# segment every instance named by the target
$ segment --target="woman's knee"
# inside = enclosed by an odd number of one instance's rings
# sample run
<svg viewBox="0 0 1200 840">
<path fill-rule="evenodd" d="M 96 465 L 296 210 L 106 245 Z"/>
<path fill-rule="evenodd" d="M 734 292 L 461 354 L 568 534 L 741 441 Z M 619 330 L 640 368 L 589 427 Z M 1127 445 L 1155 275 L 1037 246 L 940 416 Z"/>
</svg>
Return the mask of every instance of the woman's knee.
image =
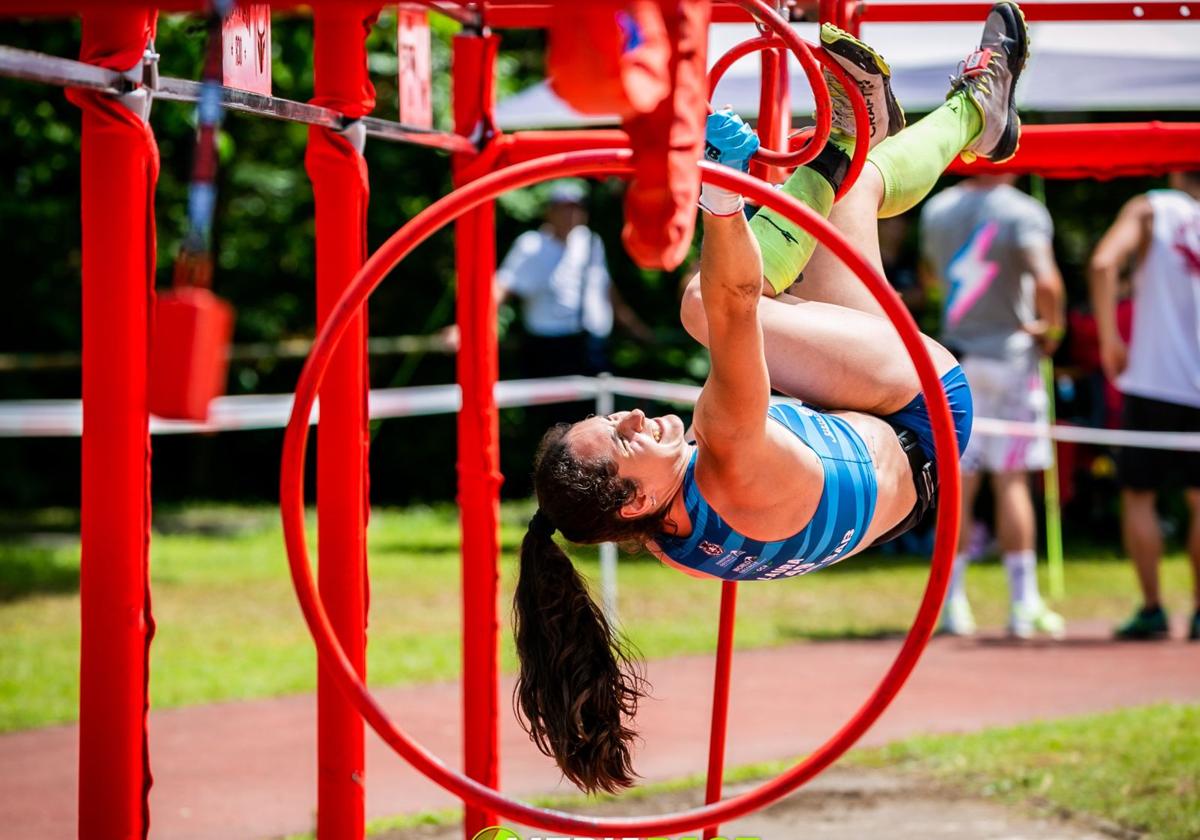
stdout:
<svg viewBox="0 0 1200 840">
<path fill-rule="evenodd" d="M 699 273 L 691 279 L 684 290 L 680 305 L 680 318 L 682 326 L 689 335 L 702 344 L 707 346 L 707 323 L 702 300 Z"/>
<path fill-rule="evenodd" d="M 936 340 L 926 335 L 923 335 L 925 345 L 937 372 L 940 377 L 960 364 L 954 354 Z"/>
</svg>

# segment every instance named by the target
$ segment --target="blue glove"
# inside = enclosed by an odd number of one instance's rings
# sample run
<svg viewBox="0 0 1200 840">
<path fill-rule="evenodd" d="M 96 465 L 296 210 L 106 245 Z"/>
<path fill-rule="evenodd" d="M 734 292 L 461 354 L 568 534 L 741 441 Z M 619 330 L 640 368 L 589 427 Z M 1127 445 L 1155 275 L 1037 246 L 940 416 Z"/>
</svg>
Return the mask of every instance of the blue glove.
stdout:
<svg viewBox="0 0 1200 840">
<path fill-rule="evenodd" d="M 705 155 L 706 159 L 744 172 L 748 171 L 750 160 L 759 148 L 760 140 L 754 131 L 736 114 L 729 110 L 721 110 L 709 115 L 706 122 Z"/>
</svg>

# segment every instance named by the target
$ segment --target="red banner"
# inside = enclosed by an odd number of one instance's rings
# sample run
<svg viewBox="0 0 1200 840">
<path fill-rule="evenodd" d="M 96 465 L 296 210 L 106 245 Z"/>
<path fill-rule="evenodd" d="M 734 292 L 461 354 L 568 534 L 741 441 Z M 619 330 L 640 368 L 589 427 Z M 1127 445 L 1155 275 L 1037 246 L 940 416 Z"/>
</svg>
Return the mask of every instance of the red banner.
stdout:
<svg viewBox="0 0 1200 840">
<path fill-rule="evenodd" d="M 224 22 L 222 37 L 223 59 L 223 85 L 271 96 L 271 28 L 270 7 L 268 3 L 236 4 Z"/>
<path fill-rule="evenodd" d="M 433 128 L 431 90 L 431 57 L 430 34 L 427 11 L 423 7 L 402 5 L 397 8 L 397 23 L 399 115 L 399 121 L 406 125 L 423 128 Z"/>
</svg>

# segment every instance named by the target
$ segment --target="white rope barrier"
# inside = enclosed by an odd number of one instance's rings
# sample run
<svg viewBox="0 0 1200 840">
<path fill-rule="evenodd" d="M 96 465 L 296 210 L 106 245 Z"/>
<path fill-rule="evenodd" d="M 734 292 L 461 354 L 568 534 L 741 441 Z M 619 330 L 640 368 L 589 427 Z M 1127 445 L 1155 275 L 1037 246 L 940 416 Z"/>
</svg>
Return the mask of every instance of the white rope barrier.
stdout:
<svg viewBox="0 0 1200 840">
<path fill-rule="evenodd" d="M 685 405 L 694 404 L 701 390 L 698 386 L 610 376 L 592 377 L 572 376 L 557 378 L 500 381 L 496 387 L 497 406 L 504 408 L 594 400 L 605 394 Z M 1060 425 L 1050 426 L 980 417 L 976 417 L 973 430 L 974 434 L 1054 439 L 1058 441 L 1098 445 L 1200 451 L 1200 432 L 1140 432 Z M 286 425 L 292 402 L 291 394 L 224 396 L 213 401 L 208 422 L 200 423 L 151 417 L 151 434 L 188 434 L 281 428 Z M 82 431 L 81 403 L 77 400 L 0 401 L 0 437 L 79 437 Z M 461 396 L 457 384 L 371 390 L 369 397 L 369 418 L 381 419 L 454 413 L 461 407 Z M 317 422 L 319 405 L 309 420 Z"/>
</svg>

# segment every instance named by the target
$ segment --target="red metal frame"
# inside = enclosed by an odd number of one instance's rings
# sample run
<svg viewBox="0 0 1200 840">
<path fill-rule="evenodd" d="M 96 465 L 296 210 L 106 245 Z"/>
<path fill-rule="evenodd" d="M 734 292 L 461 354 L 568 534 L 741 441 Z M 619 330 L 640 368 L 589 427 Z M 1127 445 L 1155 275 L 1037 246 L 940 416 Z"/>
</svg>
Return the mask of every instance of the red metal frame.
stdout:
<svg viewBox="0 0 1200 840">
<path fill-rule="evenodd" d="M 146 724 L 150 644 L 154 634 L 149 578 L 150 506 L 150 448 L 147 376 L 155 264 L 154 191 L 158 173 L 158 152 L 152 131 L 142 117 L 109 96 L 74 89 L 68 95 L 82 110 L 81 155 L 82 311 L 81 563 L 80 583 L 81 617 L 78 820 L 80 838 L 145 838 L 149 828 L 148 794 L 151 780 Z M 153 11 L 128 9 L 84 15 L 81 60 L 114 69 L 127 69 L 140 57 L 156 20 Z"/>
<path fill-rule="evenodd" d="M 1150 0 L 1146 2 L 1043 2 L 1032 0 L 1021 4 L 1021 8 L 1028 22 L 1088 22 L 1189 21 L 1195 19 L 1194 4 L 1186 2 L 1165 2 L 1161 0 Z M 992 4 L 988 2 L 936 3 L 905 2 L 856 4 L 855 17 L 863 22 L 875 23 L 888 22 L 977 22 L 983 19 Z"/>
<path fill-rule="evenodd" d="M 317 465 L 317 492 L 320 588 L 324 598 L 330 599 L 334 626 L 360 677 L 365 677 L 368 579 L 366 557 L 366 527 L 368 508 L 367 322 L 365 308 L 349 324 L 347 340 L 331 363 L 330 376 L 323 385 Z M 351 141 L 332 129 L 311 126 L 304 164 L 313 185 L 316 239 L 316 291 L 318 324 L 324 323 L 342 291 L 366 258 L 366 221 L 369 187 L 366 160 Z M 320 840 L 358 840 L 365 831 L 365 747 L 363 722 L 324 669 L 317 669 L 317 835 Z M 364 116 L 375 107 L 374 91 L 367 74 L 365 39 L 375 12 L 365 5 L 314 9 L 314 102 L 351 116 Z"/>
<path fill-rule="evenodd" d="M 721 589 L 717 642 L 714 668 L 713 697 L 710 725 L 709 749 L 706 776 L 705 803 L 710 804 L 720 801 L 722 795 L 724 766 L 727 736 L 738 584 L 734 581 L 723 581 Z M 715 840 L 719 825 L 713 824 L 704 828 L 703 840 Z"/>
<path fill-rule="evenodd" d="M 499 490 L 502 479 L 499 463 L 498 415 L 494 392 L 498 374 L 497 312 L 492 280 L 496 269 L 494 203 L 486 200 L 461 216 L 455 228 L 455 251 L 458 276 L 456 318 L 462 340 L 456 362 L 463 403 L 457 417 L 458 504 L 460 509 L 463 652 L 463 757 L 466 776 L 492 789 L 499 788 Z M 454 39 L 453 77 L 455 129 L 461 135 L 488 134 L 494 106 L 494 78 L 499 38 L 467 32 Z M 467 839 L 497 821 L 493 809 L 469 802 L 465 806 L 464 833 Z M 460 187 L 480 173 L 475 156 L 461 155 L 454 158 L 455 184 Z"/>
<path fill-rule="evenodd" d="M 991 4 L 987 2 L 960 2 L 938 3 L 902 2 L 861 3 L 834 0 L 820 0 L 798 7 L 799 19 L 824 19 L 853 31 L 855 22 L 976 22 L 982 19 Z M 1020 5 L 1029 22 L 1091 22 L 1195 21 L 1194 4 L 1172 0 L 1148 0 L 1141 2 L 1057 2 L 1052 0 L 1027 0 Z M 16 16 L 72 16 L 88 10 L 144 8 L 146 0 L 0 0 L 0 14 Z M 551 2 L 528 2 L 524 0 L 488 0 L 484 3 L 485 23 L 491 28 L 548 28 L 553 13 Z M 754 20 L 738 0 L 717 0 L 713 5 L 712 23 L 742 23 Z M 266 0 L 274 9 L 345 6 L 344 0 Z M 204 0 L 160 0 L 152 6 L 162 11 L 200 11 L 207 7 Z M 468 3 L 448 2 L 448 6 L 470 7 Z M 437 6 L 427 0 L 414 0 L 432 8 Z M 603 0 L 571 0 L 575 2 L 607 2 Z"/>
<path fill-rule="evenodd" d="M 324 325 L 299 384 L 281 475 L 282 509 L 294 581 L 322 659 L 319 836 L 361 837 L 361 721 L 363 717 L 415 767 L 465 799 L 468 837 L 501 814 L 561 831 L 665 834 L 706 826 L 710 837 L 717 823 L 763 806 L 820 772 L 879 715 L 911 670 L 930 632 L 945 588 L 957 519 L 949 504 L 939 514 L 934 565 L 920 610 L 900 655 L 863 707 L 816 754 L 775 780 L 717 806 L 647 820 L 603 821 L 542 812 L 498 795 L 498 733 L 497 497 L 495 315 L 489 284 L 495 265 L 491 195 L 556 174 L 623 174 L 629 138 L 621 131 L 522 132 L 490 138 L 495 41 L 469 33 L 456 43 L 454 81 L 457 132 L 487 140 L 478 156 L 455 148 L 456 192 L 433 205 L 395 235 L 352 279 L 317 280 Z M 147 831 L 150 776 L 145 730 L 147 655 L 153 631 L 148 582 L 149 467 L 144 372 L 154 244 L 152 192 L 157 168 L 152 135 L 111 99 L 70 92 L 84 108 L 82 151 L 84 375 L 81 570 L 80 835 L 134 837 Z M 367 333 L 359 308 L 390 266 L 451 218 L 458 218 L 459 322 L 464 342 L 458 365 L 464 405 L 459 418 L 459 469 L 463 548 L 465 778 L 448 770 L 386 719 L 362 683 L 361 617 L 366 613 L 366 577 L 360 566 L 366 498 L 364 419 L 365 362 L 356 347 Z M 1063 177 L 1110 177 L 1200 167 L 1200 123 L 1027 126 L 1019 155 L 1003 166 L 955 164 L 951 171 L 998 169 Z M 931 399 L 942 493 L 957 499 L 956 454 L 945 400 L 910 319 L 883 282 L 828 226 L 789 198 L 735 173 L 705 168 L 705 178 L 791 215 L 852 266 L 895 320 Z M 0 14 L 73 14 L 85 9 L 84 44 L 115 70 L 133 66 L 145 42 L 137 37 L 113 40 L 132 19 L 154 17 L 133 0 L 0 0 Z M 349 574 L 330 585 L 322 562 L 321 596 L 314 592 L 303 539 L 303 470 L 306 419 L 318 388 L 327 395 L 321 452 L 343 452 L 350 460 L 340 469 L 318 466 L 322 551 L 347 560 Z M 805 10 L 854 31 L 861 22 L 978 21 L 990 6 L 987 2 L 859 4 L 853 0 L 822 0 Z M 1029 21 L 1189 21 L 1180 2 L 1051 3 L 1034 0 L 1021 4 Z M 723 588 L 710 742 L 708 801 L 719 795 L 726 733 L 736 587 Z M 826 101 L 819 69 L 790 27 L 775 25 L 780 38 L 751 39 L 717 71 L 751 50 L 790 47 L 802 61 L 820 101 Z M 551 4 L 495 0 L 485 5 L 492 26 L 546 26 Z M 784 62 L 765 57 L 764 120 L 771 127 L 787 112 L 778 83 Z M 771 23 L 774 12 L 761 0 L 715 2 L 713 22 L 752 20 L 747 8 Z M 343 234 L 319 235 L 326 248 L 339 237 L 362 237 L 357 216 Z M 160 8 L 200 10 L 203 0 L 166 0 Z M 329 492 L 349 494 L 330 520 Z M 815 154 L 825 140 L 818 125 L 818 141 L 794 137 Z M 341 2 L 315 0 L 318 10 L 347 9 Z M 767 154 L 775 167 L 801 156 Z M 105 172 L 130 188 L 114 194 Z M 347 692 L 345 700 L 331 699 L 331 684 Z M 361 50 L 361 41 L 346 40 L 338 49 Z M 501 163 L 516 166 L 471 180 Z M 324 785 L 327 768 L 337 781 Z"/>
</svg>

